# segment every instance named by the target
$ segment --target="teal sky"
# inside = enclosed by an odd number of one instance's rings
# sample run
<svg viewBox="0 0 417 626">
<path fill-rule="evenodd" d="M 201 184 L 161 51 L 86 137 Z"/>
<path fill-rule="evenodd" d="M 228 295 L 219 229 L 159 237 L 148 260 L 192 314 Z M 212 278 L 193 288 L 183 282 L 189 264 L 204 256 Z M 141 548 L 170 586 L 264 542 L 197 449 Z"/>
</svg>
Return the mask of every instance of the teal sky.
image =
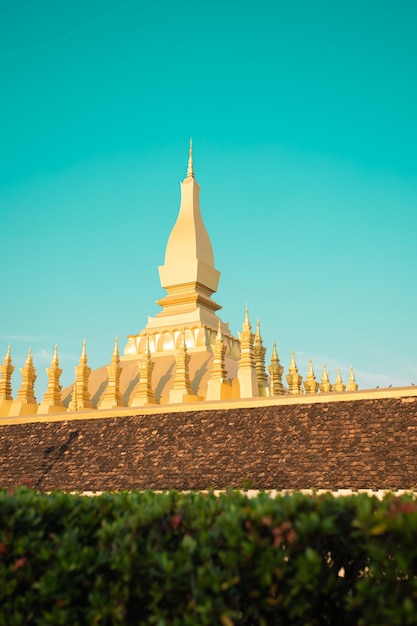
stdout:
<svg viewBox="0 0 417 626">
<path fill-rule="evenodd" d="M 40 401 L 46 388 L 45 368 L 49 365 L 55 342 L 59 343 L 63 385 L 71 383 L 85 336 L 90 365 L 94 368 L 109 362 L 116 333 L 123 347 L 125 335 L 139 332 L 159 309 L 154 301 L 162 296 L 157 267 L 163 263 L 166 242 L 179 208 L 179 181 L 185 177 L 189 137 L 193 136 L 196 178 L 201 185 L 202 216 L 211 238 L 221 279 L 215 299 L 224 306 L 220 313 L 235 335 L 241 327 L 247 302 L 253 327 L 259 316 L 269 363 L 273 340 L 286 371 L 292 348 L 302 376 L 311 355 L 318 379 L 325 360 L 332 380 L 339 366 L 345 381 L 352 362 L 360 388 L 417 384 L 416 281 L 417 257 L 417 3 L 413 0 L 350 0 L 238 1 L 46 0 L 2 0 L 0 4 L 0 243 L 2 255 L 2 293 L 0 313 L 0 359 L 10 341 L 15 370 L 12 389 L 16 393 L 28 347 L 32 347 L 38 373 L 37 396 Z"/>
</svg>

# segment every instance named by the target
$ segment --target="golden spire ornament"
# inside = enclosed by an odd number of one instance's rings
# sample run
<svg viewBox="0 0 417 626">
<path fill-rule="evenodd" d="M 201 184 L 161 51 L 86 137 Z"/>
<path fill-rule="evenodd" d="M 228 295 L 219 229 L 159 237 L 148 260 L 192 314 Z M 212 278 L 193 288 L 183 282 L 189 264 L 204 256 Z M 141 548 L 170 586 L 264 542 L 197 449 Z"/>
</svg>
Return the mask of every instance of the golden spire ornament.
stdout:
<svg viewBox="0 0 417 626">
<path fill-rule="evenodd" d="M 0 402 L 12 400 L 12 391 L 11 380 L 13 372 L 15 368 L 12 364 L 10 349 L 10 345 L 9 343 L 7 352 L 2 365 L 0 367 L 1 378 L 0 379 Z"/>
<path fill-rule="evenodd" d="M 55 412 L 60 412 L 65 410 L 61 398 L 61 392 L 60 377 L 62 373 L 62 369 L 59 367 L 58 350 L 58 346 L 55 344 L 54 353 L 51 362 L 50 367 L 46 369 L 48 380 L 47 388 L 43 398 L 38 408 L 38 414 L 42 414 Z"/>
<path fill-rule="evenodd" d="M 271 360 L 270 364 L 268 368 L 270 376 L 270 395 L 273 396 L 283 395 L 287 392 L 282 382 L 282 376 L 284 371 L 284 367 L 280 363 L 277 351 L 276 344 L 274 342 L 272 353 Z"/>
<path fill-rule="evenodd" d="M 210 376 L 207 384 L 206 401 L 229 399 L 231 395 L 231 386 L 227 378 L 227 373 L 225 365 L 225 360 L 226 346 L 223 339 L 223 335 L 221 327 L 221 321 L 219 320 L 217 333 L 213 348 L 213 363 Z"/>
<path fill-rule="evenodd" d="M 335 392 L 341 392 L 345 391 L 346 388 L 344 384 L 343 383 L 341 375 L 340 368 L 337 371 L 336 379 L 333 388 Z"/>
<path fill-rule="evenodd" d="M 111 362 L 107 367 L 108 377 L 106 389 L 98 406 L 101 409 L 108 409 L 120 406 L 124 406 L 120 390 L 120 379 L 121 373 L 120 358 L 118 346 L 118 336 L 116 336 Z"/>
<path fill-rule="evenodd" d="M 22 377 L 22 381 L 21 386 L 17 394 L 17 400 L 23 403 L 30 404 L 37 404 L 37 402 L 34 393 L 34 385 L 37 377 L 35 368 L 33 364 L 32 350 L 29 348 L 27 359 L 23 368 L 20 369 Z"/>
<path fill-rule="evenodd" d="M 67 410 L 71 411 L 75 411 L 88 408 L 92 408 L 92 404 L 90 394 L 88 389 L 89 377 L 91 373 L 91 368 L 87 365 L 86 341 L 84 338 L 82 351 L 78 366 L 75 366 L 75 379 L 73 387 L 71 400 Z"/>
<path fill-rule="evenodd" d="M 352 365 L 350 367 L 349 381 L 346 387 L 347 391 L 357 391 L 358 387 L 357 383 L 356 383 Z"/>
<path fill-rule="evenodd" d="M 323 365 L 322 376 L 320 386 L 320 392 L 323 393 L 327 393 L 333 391 L 333 386 L 331 385 L 328 373 L 325 362 Z"/>
<path fill-rule="evenodd" d="M 257 397 L 259 392 L 258 389 L 258 380 L 254 355 L 254 336 L 252 332 L 249 318 L 248 307 L 246 306 L 244 321 L 242 327 L 242 331 L 239 335 L 240 343 L 240 355 L 237 378 L 238 378 L 240 391 L 240 398 L 244 398 Z"/>
<path fill-rule="evenodd" d="M 130 403 L 131 407 L 150 405 L 157 403 L 155 399 L 152 384 L 152 373 L 154 368 L 154 364 L 151 358 L 150 343 L 149 333 L 146 338 L 145 350 L 143 355 L 138 364 L 139 370 L 139 381 L 134 392 L 133 397 Z"/>
<path fill-rule="evenodd" d="M 270 391 L 268 383 L 268 377 L 265 368 L 265 360 L 266 348 L 264 347 L 260 331 L 260 323 L 258 318 L 257 323 L 256 332 L 254 338 L 254 355 L 255 365 L 258 381 L 258 395 L 262 397 L 270 396 Z"/>
<path fill-rule="evenodd" d="M 317 392 L 319 388 L 319 384 L 316 379 L 314 372 L 312 363 L 312 359 L 310 357 L 308 370 L 306 378 L 303 384 L 304 384 L 304 388 L 307 394 L 308 393 L 317 393 Z"/>
<path fill-rule="evenodd" d="M 287 382 L 289 387 L 289 394 L 298 394 L 302 393 L 302 377 L 299 375 L 295 360 L 294 351 L 292 351 L 290 364 L 289 368 L 289 372 L 286 377 Z"/>
</svg>

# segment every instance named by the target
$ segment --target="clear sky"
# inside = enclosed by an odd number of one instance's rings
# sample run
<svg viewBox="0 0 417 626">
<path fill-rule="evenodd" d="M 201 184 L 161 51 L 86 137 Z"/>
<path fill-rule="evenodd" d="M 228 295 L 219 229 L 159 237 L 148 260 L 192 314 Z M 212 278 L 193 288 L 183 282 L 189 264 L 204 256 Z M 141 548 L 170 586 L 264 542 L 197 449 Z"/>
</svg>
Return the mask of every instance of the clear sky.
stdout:
<svg viewBox="0 0 417 626">
<path fill-rule="evenodd" d="M 230 1 L 120 0 L 0 0 L 0 242 L 1 256 L 0 359 L 10 341 L 14 365 L 13 392 L 20 386 L 20 368 L 31 346 L 38 372 L 37 397 L 41 400 L 55 341 L 59 343 L 63 385 L 71 383 L 85 336 L 90 365 L 94 368 L 109 362 L 116 333 L 123 348 L 125 335 L 138 333 L 159 309 L 154 302 L 162 296 L 157 267 L 163 263 L 166 242 L 179 208 L 179 181 L 185 177 L 189 136 L 193 137 L 196 178 L 201 185 L 202 212 L 222 278 L 215 300 L 224 306 L 220 314 L 235 335 L 241 327 L 247 302 L 253 327 L 259 316 L 268 362 L 274 340 L 286 372 L 293 349 L 300 373 L 305 376 L 310 355 L 318 378 L 325 360 L 332 380 L 339 366 L 345 381 L 352 362 L 360 388 L 417 384 L 417 155 L 417 3 L 413 0 L 285 0 Z"/>
</svg>

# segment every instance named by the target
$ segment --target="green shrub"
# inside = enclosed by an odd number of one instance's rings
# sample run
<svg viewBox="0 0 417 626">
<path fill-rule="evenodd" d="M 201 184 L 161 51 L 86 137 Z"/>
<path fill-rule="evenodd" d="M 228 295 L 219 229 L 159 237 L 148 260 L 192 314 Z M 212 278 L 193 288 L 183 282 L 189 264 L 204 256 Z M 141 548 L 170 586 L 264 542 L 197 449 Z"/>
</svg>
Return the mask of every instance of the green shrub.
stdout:
<svg viewBox="0 0 417 626">
<path fill-rule="evenodd" d="M 90 497 L 60 493 L 46 495 L 20 488 L 13 494 L 0 490 L 0 626 L 27 624 L 104 625 L 258 625 L 408 625 L 417 622 L 417 503 L 410 497 L 388 497 L 383 501 L 364 495 L 334 498 L 330 495 L 309 497 L 298 494 L 271 499 L 264 493 L 251 500 L 239 492 L 229 492 L 223 495 L 169 492 L 164 494 L 128 492 Z"/>
</svg>

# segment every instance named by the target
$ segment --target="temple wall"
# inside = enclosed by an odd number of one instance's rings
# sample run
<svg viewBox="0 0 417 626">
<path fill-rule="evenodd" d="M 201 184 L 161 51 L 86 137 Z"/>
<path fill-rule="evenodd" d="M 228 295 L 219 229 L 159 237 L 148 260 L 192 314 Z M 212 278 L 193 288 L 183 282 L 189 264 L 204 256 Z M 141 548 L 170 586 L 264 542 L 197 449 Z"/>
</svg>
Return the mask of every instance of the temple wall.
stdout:
<svg viewBox="0 0 417 626">
<path fill-rule="evenodd" d="M 87 419 L 81 413 L 71 420 L 56 416 L 56 421 L 40 421 L 25 423 L 0 423 L 0 486 L 9 488 L 26 483 L 40 490 L 96 491 L 130 489 L 170 489 L 241 488 L 248 484 L 255 489 L 293 490 L 314 488 L 335 491 L 342 489 L 417 489 L 417 391 L 392 391 L 368 397 L 363 393 L 362 399 L 349 399 L 349 394 L 338 394 L 344 401 L 318 401 L 317 395 L 312 402 L 305 395 L 303 403 L 296 397 L 273 403 L 271 399 L 259 400 L 252 407 L 229 403 L 230 408 L 157 412 L 150 410 L 136 414 L 114 417 Z"/>
</svg>

